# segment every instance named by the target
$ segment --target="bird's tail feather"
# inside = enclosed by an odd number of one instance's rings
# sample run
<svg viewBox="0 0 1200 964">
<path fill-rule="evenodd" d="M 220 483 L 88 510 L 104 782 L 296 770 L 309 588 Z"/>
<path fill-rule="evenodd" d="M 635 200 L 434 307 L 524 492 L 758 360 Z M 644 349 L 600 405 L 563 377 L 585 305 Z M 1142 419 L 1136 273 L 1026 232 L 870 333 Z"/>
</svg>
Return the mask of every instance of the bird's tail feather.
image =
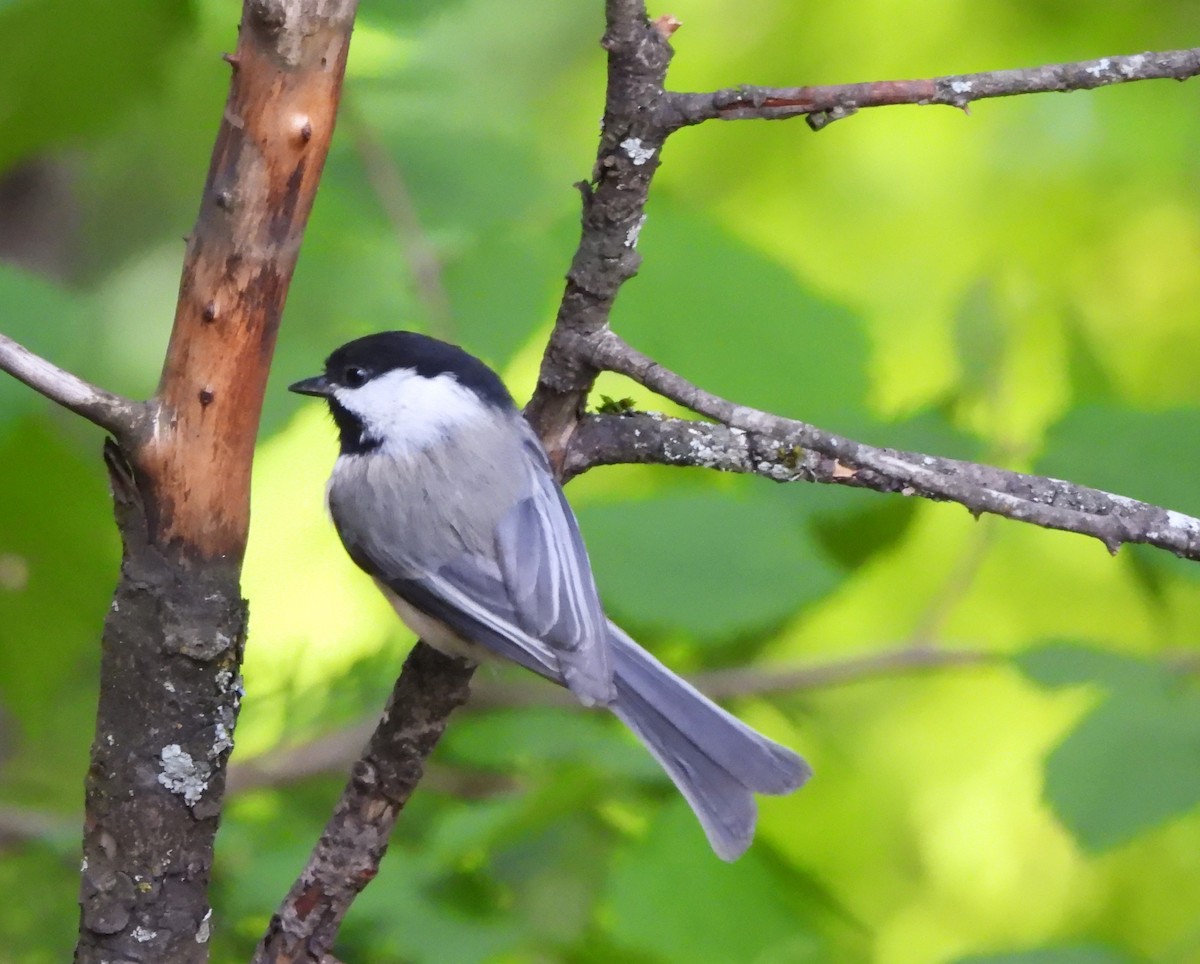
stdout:
<svg viewBox="0 0 1200 964">
<path fill-rule="evenodd" d="M 649 654 L 611 622 L 609 628 L 617 700 L 610 709 L 639 737 L 672 779 L 697 816 L 714 851 L 724 860 L 734 860 L 747 849 L 753 837 L 757 811 L 753 793 L 784 794 L 799 788 L 812 773 L 806 762 L 792 751 L 764 737 L 713 703 Z"/>
</svg>

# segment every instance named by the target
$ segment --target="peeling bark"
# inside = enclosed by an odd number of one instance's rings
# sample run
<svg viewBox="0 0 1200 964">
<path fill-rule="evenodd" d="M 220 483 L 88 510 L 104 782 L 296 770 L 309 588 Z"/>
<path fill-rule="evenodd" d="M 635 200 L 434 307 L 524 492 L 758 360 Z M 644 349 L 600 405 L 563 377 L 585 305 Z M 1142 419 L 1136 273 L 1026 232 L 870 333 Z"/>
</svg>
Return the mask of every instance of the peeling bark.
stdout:
<svg viewBox="0 0 1200 964">
<path fill-rule="evenodd" d="M 203 557 L 241 557 L 248 525 L 250 468 L 269 364 L 286 295 L 332 133 L 349 40 L 348 3 L 249 3 L 235 54 L 229 57 L 234 74 L 203 194 L 199 217 L 189 240 L 174 324 L 158 394 L 163 413 L 134 463 L 154 484 L 157 498 L 147 501 L 156 538 L 166 544 L 178 540 Z M 304 11 L 337 7 L 337 19 Z"/>
</svg>

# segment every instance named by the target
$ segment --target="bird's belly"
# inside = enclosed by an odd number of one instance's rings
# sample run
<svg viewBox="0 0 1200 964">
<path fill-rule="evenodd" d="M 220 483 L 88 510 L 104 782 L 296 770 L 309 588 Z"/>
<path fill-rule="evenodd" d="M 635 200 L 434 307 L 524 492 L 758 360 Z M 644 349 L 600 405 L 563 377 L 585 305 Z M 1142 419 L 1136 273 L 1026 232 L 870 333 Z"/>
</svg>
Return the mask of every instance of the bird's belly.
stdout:
<svg viewBox="0 0 1200 964">
<path fill-rule="evenodd" d="M 465 640 L 440 621 L 415 608 L 376 578 L 375 583 L 406 626 L 425 642 L 446 655 L 477 664 L 495 658 L 488 650 L 478 644 Z"/>
</svg>

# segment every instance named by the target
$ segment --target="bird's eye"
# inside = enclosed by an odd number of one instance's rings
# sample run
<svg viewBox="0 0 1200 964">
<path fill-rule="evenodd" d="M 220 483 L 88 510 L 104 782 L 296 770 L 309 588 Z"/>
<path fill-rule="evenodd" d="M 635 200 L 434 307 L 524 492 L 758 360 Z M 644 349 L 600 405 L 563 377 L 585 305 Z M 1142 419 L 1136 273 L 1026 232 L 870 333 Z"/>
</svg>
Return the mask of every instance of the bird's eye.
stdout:
<svg viewBox="0 0 1200 964">
<path fill-rule="evenodd" d="M 367 373 L 363 368 L 355 366 L 348 366 L 344 371 L 342 377 L 343 384 L 351 388 L 355 388 L 360 387 L 366 383 L 368 379 Z"/>
</svg>

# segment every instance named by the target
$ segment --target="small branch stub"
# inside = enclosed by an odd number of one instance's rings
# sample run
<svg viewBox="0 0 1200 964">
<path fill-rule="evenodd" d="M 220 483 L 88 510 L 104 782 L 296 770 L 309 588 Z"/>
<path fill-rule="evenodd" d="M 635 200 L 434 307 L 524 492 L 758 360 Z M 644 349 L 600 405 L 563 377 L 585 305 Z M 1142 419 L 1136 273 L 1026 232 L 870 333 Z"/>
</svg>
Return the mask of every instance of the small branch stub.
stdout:
<svg viewBox="0 0 1200 964">
<path fill-rule="evenodd" d="M 658 17 L 652 20 L 652 24 L 663 40 L 669 40 L 674 33 L 682 26 L 682 22 L 672 15 L 666 14 Z"/>
</svg>

